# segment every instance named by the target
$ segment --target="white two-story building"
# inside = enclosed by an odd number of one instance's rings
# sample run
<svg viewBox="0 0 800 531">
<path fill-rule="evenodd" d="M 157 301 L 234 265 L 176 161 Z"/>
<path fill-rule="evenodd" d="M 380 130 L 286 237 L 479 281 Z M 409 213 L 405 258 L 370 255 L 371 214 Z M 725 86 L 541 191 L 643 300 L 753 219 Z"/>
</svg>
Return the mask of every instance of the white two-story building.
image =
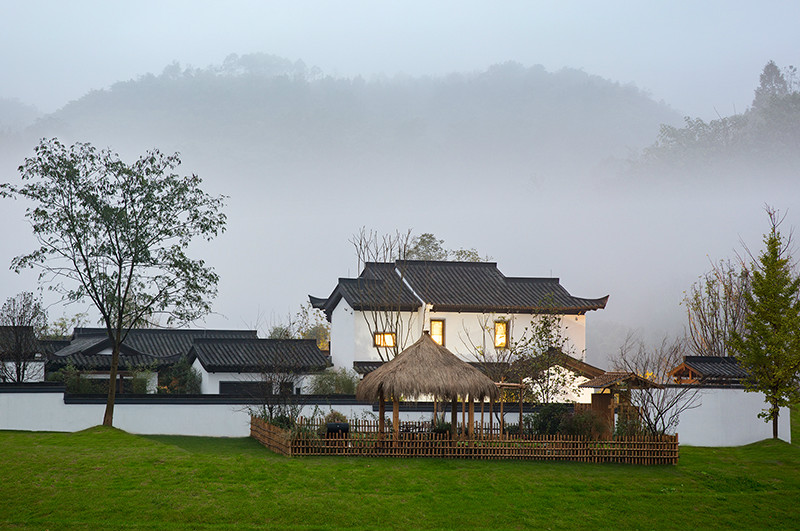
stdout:
<svg viewBox="0 0 800 531">
<path fill-rule="evenodd" d="M 498 269 L 495 262 L 397 261 L 390 263 L 367 263 L 358 278 L 341 278 L 328 298 L 310 297 L 312 306 L 324 311 L 331 324 L 330 353 L 333 367 L 351 369 L 363 374 L 388 360 L 418 339 L 423 332 L 428 332 L 434 340 L 469 363 L 503 361 L 508 350 L 530 338 L 537 319 L 546 313 L 559 323 L 560 346 L 581 366 L 585 358 L 586 313 L 605 308 L 608 296 L 592 299 L 571 296 L 560 284 L 558 278 L 505 277 Z"/>
</svg>

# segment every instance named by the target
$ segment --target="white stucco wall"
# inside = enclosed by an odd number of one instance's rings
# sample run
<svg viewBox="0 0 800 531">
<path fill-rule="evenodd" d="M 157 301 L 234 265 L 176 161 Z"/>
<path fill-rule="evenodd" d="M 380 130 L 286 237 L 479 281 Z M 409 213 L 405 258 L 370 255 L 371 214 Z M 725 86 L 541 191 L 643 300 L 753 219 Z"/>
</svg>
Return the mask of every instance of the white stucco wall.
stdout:
<svg viewBox="0 0 800 531">
<path fill-rule="evenodd" d="M 421 309 L 416 312 L 401 312 L 405 330 L 411 330 L 406 346 L 416 341 L 424 330 L 430 330 L 430 319 L 445 320 L 445 347 L 466 361 L 476 362 L 475 346 L 484 348 L 489 360 L 495 356 L 493 328 L 495 320 L 505 320 L 509 322 L 510 341 L 520 341 L 525 334 L 529 337 L 533 322 L 537 317 L 531 314 L 488 314 L 425 311 Z M 381 359 L 374 345 L 369 322 L 369 312 L 357 311 L 353 311 L 343 299 L 333 312 L 331 328 L 331 353 L 335 368 L 344 367 L 351 368 L 353 361 L 377 361 Z M 563 315 L 561 319 L 562 333 L 572 356 L 585 361 L 585 343 L 586 315 Z M 401 337 L 398 342 L 403 346 Z"/>
<path fill-rule="evenodd" d="M 695 446 L 741 446 L 772 437 L 772 422 L 766 422 L 757 415 L 767 407 L 762 393 L 746 392 L 742 389 L 730 388 L 718 388 L 714 389 L 702 389 L 698 400 L 699 407 L 682 412 L 677 430 L 680 443 Z M 788 408 L 781 408 L 779 416 L 779 438 L 791 443 L 790 413 Z"/>
<path fill-rule="evenodd" d="M 373 321 L 372 312 L 354 311 L 353 320 L 353 327 L 354 331 L 352 347 L 354 361 L 381 361 L 381 353 L 385 356 L 390 355 L 386 349 L 382 349 L 380 354 L 374 345 L 373 332 L 370 328 Z M 400 316 L 402 333 L 397 334 L 397 340 L 400 350 L 413 344 L 420 336 L 422 332 L 422 310 L 415 312 L 401 312 Z M 373 330 L 378 333 L 383 330 Z M 352 368 L 352 362 L 347 368 Z"/>
<path fill-rule="evenodd" d="M 219 394 L 220 386 L 220 382 L 257 382 L 263 380 L 263 375 L 259 373 L 211 372 L 206 371 L 198 359 L 196 359 L 191 366 L 201 374 L 201 394 L 210 394 L 214 395 Z M 311 382 L 311 375 L 297 375 L 293 387 L 293 394 L 299 386 L 302 394 L 308 393 Z"/>
<path fill-rule="evenodd" d="M 190 435 L 199 436 L 244 437 L 249 435 L 249 413 L 245 406 L 226 404 L 131 404 L 117 403 L 114 412 L 114 427 L 133 433 L 143 434 Z M 0 392 L 0 430 L 50 431 L 73 432 L 101 424 L 106 404 L 64 404 L 64 392 L 11 393 Z"/>
<path fill-rule="evenodd" d="M 479 314 L 475 313 L 437 312 L 428 311 L 425 316 L 423 329 L 430 330 L 430 320 L 445 320 L 445 347 L 467 361 L 475 361 L 475 346 L 483 347 L 490 356 L 495 355 L 493 329 L 495 321 L 502 320 L 509 322 L 509 341 L 514 342 L 520 341 L 523 337 L 530 337 L 532 325 L 537 316 L 532 314 L 489 313 Z M 585 360 L 585 315 L 563 315 L 561 319 L 561 328 L 571 354 L 579 360 Z"/>
<path fill-rule="evenodd" d="M 237 437 L 249 435 L 249 411 L 247 405 L 218 403 L 214 400 L 198 403 L 158 403 L 145 400 L 140 403 L 118 403 L 115 408 L 114 426 L 131 433 Z M 756 416 L 764 408 L 763 395 L 756 393 L 746 393 L 740 389 L 705 389 L 702 395 L 699 407 L 682 413 L 678 430 L 680 444 L 699 446 L 737 446 L 771 438 L 771 425 Z M 79 431 L 101 423 L 105 405 L 101 403 L 86 404 L 76 403 L 66 404 L 62 390 L 51 390 L 44 392 L 0 392 L 0 430 L 58 431 L 67 432 Z M 378 417 L 371 404 L 330 404 L 323 399 L 318 405 L 303 405 L 302 416 L 327 415 L 333 408 L 352 419 L 374 420 Z M 785 408 L 780 413 L 779 437 L 791 443 L 789 410 Z M 431 412 L 401 411 L 401 421 L 431 420 Z M 517 422 L 518 414 L 506 412 L 506 422 Z M 387 408 L 387 417 L 391 418 L 391 408 Z"/>
<path fill-rule="evenodd" d="M 339 303 L 333 311 L 331 316 L 330 349 L 331 361 L 335 369 L 344 368 L 352 370 L 355 359 L 354 354 L 355 336 L 354 311 L 344 299 L 341 299 Z"/>
</svg>

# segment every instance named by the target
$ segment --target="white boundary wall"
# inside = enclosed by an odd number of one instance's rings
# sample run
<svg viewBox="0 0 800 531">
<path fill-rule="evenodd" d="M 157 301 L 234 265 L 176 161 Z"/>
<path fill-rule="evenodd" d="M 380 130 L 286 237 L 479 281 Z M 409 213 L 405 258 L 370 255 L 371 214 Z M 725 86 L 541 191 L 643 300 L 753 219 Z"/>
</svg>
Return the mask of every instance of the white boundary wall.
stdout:
<svg viewBox="0 0 800 531">
<path fill-rule="evenodd" d="M 245 437 L 249 435 L 249 416 L 248 405 L 219 396 L 195 399 L 164 401 L 140 400 L 121 400 L 115 405 L 114 426 L 129 433 L 226 437 Z M 699 407 L 682 412 L 678 430 L 680 444 L 696 446 L 740 446 L 772 437 L 772 426 L 756 416 L 765 406 L 763 395 L 734 388 L 703 389 Z M 53 431 L 72 432 L 101 424 L 105 403 L 65 403 L 65 396 L 62 389 L 53 388 L 33 391 L 0 390 L 0 430 Z M 301 414 L 309 418 L 315 414 L 324 415 L 335 409 L 349 418 L 377 420 L 377 413 L 370 404 L 321 402 L 317 405 L 304 405 Z M 791 443 L 789 408 L 782 408 L 779 420 L 779 437 Z M 401 411 L 401 421 L 431 420 L 431 411 Z M 517 423 L 518 413 L 507 411 L 506 422 Z M 387 407 L 387 417 L 391 418 L 391 407 Z M 459 422 L 462 414 L 459 407 Z"/>
<path fill-rule="evenodd" d="M 681 413 L 678 427 L 679 443 L 694 446 L 741 446 L 772 437 L 772 423 L 758 418 L 758 414 L 767 407 L 763 394 L 754 392 L 746 392 L 741 388 L 708 388 L 700 390 L 699 406 Z M 790 412 L 788 408 L 780 408 L 778 434 L 780 439 L 791 443 Z"/>
</svg>

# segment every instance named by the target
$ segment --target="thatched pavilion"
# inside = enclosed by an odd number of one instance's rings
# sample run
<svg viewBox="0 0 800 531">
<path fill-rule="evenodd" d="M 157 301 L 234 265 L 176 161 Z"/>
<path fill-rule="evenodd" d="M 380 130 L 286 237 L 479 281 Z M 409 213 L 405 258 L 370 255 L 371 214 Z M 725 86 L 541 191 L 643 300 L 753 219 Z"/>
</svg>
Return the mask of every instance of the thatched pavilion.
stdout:
<svg viewBox="0 0 800 531">
<path fill-rule="evenodd" d="M 469 433 L 471 437 L 474 423 L 474 401 L 489 398 L 494 401 L 499 398 L 500 394 L 495 383 L 483 373 L 462 360 L 445 348 L 437 344 L 426 332 L 421 338 L 390 361 L 365 376 L 358 386 L 356 392 L 356 397 L 361 400 L 379 400 L 379 433 L 384 433 L 384 406 L 386 397 L 391 397 L 393 401 L 393 428 L 396 441 L 399 435 L 399 397 L 415 398 L 424 395 L 432 395 L 438 399 L 448 400 L 452 402 L 452 413 L 451 430 L 455 435 L 456 425 L 456 404 L 459 397 L 469 400 Z"/>
</svg>

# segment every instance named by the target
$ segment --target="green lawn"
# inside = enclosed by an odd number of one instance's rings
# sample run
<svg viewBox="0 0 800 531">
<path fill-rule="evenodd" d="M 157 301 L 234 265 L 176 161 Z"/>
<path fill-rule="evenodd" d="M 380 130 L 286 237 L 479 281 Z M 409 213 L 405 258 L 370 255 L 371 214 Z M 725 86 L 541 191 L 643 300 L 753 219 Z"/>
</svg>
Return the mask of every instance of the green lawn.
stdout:
<svg viewBox="0 0 800 531">
<path fill-rule="evenodd" d="M 100 427 L 73 434 L 0 432 L 0 529 L 469 529 L 791 529 L 800 526 L 800 438 L 795 431 L 794 444 L 768 441 L 734 449 L 681 447 L 680 465 L 656 467 L 532 462 L 478 462 L 426 459 L 284 458 L 267 451 L 252 440 L 157 436 L 143 437 Z M 800 425 L 799 412 L 793 412 L 794 427 Z"/>
</svg>

